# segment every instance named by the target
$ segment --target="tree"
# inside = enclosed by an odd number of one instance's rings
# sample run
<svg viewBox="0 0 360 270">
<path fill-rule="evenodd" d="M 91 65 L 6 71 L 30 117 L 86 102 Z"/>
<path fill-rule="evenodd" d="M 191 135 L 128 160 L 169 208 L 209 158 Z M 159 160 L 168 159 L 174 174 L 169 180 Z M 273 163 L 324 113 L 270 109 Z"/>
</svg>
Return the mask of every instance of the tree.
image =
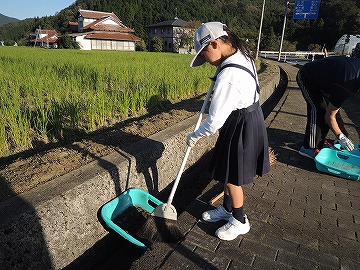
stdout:
<svg viewBox="0 0 360 270">
<path fill-rule="evenodd" d="M 151 41 L 151 51 L 158 52 L 162 52 L 164 48 L 164 46 L 163 39 L 158 36 L 155 36 Z"/>
<path fill-rule="evenodd" d="M 13 40 L 8 39 L 4 40 L 4 45 L 7 46 L 12 46 L 16 43 L 15 42 L 14 40 Z"/>
<path fill-rule="evenodd" d="M 142 41 L 136 43 L 136 51 L 147 51 L 146 44 L 144 40 L 140 40 Z"/>
<path fill-rule="evenodd" d="M 274 30 L 271 26 L 269 30 L 267 36 L 266 34 L 261 45 L 262 50 L 278 50 L 280 45 L 279 39 L 276 35 Z"/>
<path fill-rule="evenodd" d="M 311 44 L 308 46 L 308 50 L 311 51 L 321 52 L 322 48 L 322 46 L 318 44 Z"/>
<path fill-rule="evenodd" d="M 193 45 L 193 38 L 195 30 L 196 29 L 184 28 L 179 28 L 178 31 L 177 36 L 175 39 L 174 46 L 174 50 L 177 51 L 178 51 L 179 48 L 185 48 L 189 50 Z"/>
<path fill-rule="evenodd" d="M 75 41 L 69 36 L 68 35 L 64 35 L 60 37 L 59 36 L 58 42 L 57 42 L 60 49 L 80 49 L 80 48 L 79 44 Z"/>
</svg>

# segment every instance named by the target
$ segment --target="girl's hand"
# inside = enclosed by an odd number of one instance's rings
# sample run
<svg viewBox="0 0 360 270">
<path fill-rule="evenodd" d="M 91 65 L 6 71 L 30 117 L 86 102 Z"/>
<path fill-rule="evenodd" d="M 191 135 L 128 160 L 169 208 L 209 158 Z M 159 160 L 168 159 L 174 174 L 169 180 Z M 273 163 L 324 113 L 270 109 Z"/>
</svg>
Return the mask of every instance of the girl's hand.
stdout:
<svg viewBox="0 0 360 270">
<path fill-rule="evenodd" d="M 191 132 L 193 133 L 188 134 L 186 138 L 186 142 L 188 146 L 192 148 L 193 147 L 194 147 L 196 143 L 201 137 L 196 137 L 195 132 Z"/>
</svg>

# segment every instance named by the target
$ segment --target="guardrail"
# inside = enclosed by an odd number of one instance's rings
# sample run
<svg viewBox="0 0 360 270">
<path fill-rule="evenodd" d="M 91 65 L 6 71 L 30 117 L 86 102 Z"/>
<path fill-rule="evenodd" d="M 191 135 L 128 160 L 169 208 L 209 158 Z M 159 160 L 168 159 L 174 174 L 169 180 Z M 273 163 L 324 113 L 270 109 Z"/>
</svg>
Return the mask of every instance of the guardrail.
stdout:
<svg viewBox="0 0 360 270">
<path fill-rule="evenodd" d="M 269 56 L 276 56 L 280 59 L 282 56 L 285 63 L 287 56 L 291 56 L 296 57 L 306 56 L 306 57 L 308 60 L 310 55 L 312 61 L 314 61 L 315 57 L 315 55 L 318 55 L 325 56 L 325 53 L 321 52 L 314 52 L 304 51 L 286 52 L 281 52 L 280 54 L 280 58 L 279 55 L 279 51 L 261 51 L 259 52 L 262 57 L 266 58 Z"/>
</svg>

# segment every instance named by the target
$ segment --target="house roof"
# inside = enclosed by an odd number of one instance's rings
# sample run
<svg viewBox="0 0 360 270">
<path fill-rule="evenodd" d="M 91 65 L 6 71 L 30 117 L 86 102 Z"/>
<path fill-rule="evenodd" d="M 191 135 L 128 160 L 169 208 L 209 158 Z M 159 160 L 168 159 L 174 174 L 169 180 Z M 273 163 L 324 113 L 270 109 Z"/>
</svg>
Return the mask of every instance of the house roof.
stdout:
<svg viewBox="0 0 360 270">
<path fill-rule="evenodd" d="M 39 43 L 41 42 L 46 43 L 55 43 L 59 40 L 57 39 L 59 38 L 55 37 L 50 38 L 44 37 L 40 39 L 33 39 L 29 41 L 32 43 L 36 43 L 34 42 Z"/>
<path fill-rule="evenodd" d="M 92 39 L 114 40 L 123 41 L 141 41 L 141 38 L 138 37 L 130 33 L 112 32 L 92 32 L 87 34 L 86 34 L 85 38 Z"/>
<path fill-rule="evenodd" d="M 41 38 L 35 38 L 30 40 L 30 42 L 35 43 L 33 42 L 56 43 L 58 39 L 57 34 L 58 33 L 54 30 L 40 29 L 42 30 L 37 30 L 38 32 L 38 34 L 45 35 Z M 36 37 L 38 36 L 36 32 L 34 35 Z"/>
<path fill-rule="evenodd" d="M 167 20 L 156 24 L 154 24 L 147 26 L 148 28 L 152 27 L 169 26 L 175 26 L 182 27 L 186 25 L 187 23 L 187 22 L 183 20 L 176 17 L 175 18 L 171 20 Z"/>
<path fill-rule="evenodd" d="M 131 32 L 134 32 L 134 30 L 125 26 L 115 15 L 115 17 L 111 16 L 107 16 L 97 20 L 89 24 L 82 28 L 83 31 L 89 30 L 108 31 Z M 109 20 L 115 21 L 116 25 L 106 24 L 105 22 Z"/>
<path fill-rule="evenodd" d="M 89 10 L 79 9 L 78 12 L 79 15 L 85 18 L 98 19 L 100 19 L 104 17 L 113 16 L 117 18 L 118 19 L 116 15 L 112 12 L 111 13 L 107 12 L 102 12 Z"/>
</svg>

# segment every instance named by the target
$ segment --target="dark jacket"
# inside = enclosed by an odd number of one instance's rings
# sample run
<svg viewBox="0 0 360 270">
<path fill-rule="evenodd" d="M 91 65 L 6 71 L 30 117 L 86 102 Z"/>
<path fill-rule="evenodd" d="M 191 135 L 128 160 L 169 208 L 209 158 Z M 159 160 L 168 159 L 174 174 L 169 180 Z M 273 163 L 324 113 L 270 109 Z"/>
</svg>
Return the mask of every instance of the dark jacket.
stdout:
<svg viewBox="0 0 360 270">
<path fill-rule="evenodd" d="M 313 85 L 320 91 L 322 95 L 326 96 L 335 107 L 340 108 L 343 102 L 353 93 L 360 91 L 360 59 L 358 58 L 342 57 L 334 56 L 307 63 L 300 70 L 300 72 L 306 72 L 307 74 L 312 80 Z"/>
</svg>

